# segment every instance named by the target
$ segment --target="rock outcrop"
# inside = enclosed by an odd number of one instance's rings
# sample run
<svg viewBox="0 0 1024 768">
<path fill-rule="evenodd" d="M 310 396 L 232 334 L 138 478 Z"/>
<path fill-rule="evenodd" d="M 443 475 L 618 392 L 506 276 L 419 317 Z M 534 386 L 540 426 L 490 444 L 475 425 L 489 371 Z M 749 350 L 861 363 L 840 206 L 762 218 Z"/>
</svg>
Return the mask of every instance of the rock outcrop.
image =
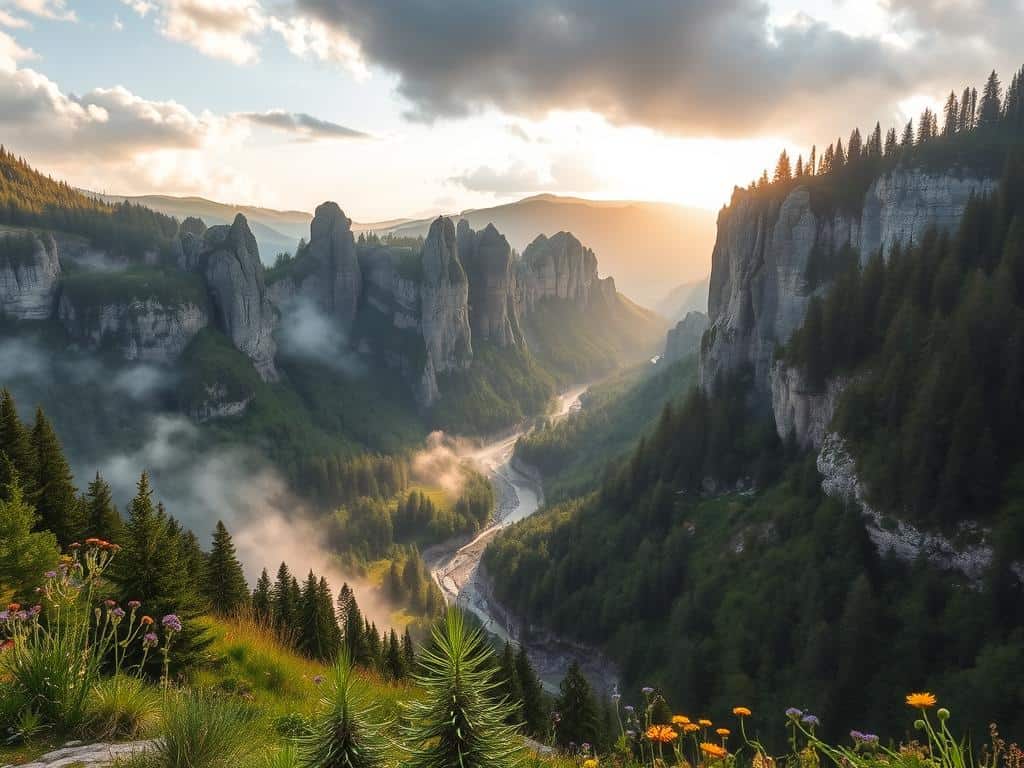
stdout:
<svg viewBox="0 0 1024 768">
<path fill-rule="evenodd" d="M 456 229 L 459 254 L 467 274 L 469 283 L 470 321 L 474 339 L 489 341 L 500 347 L 512 346 L 521 342 L 516 297 L 517 292 L 515 263 L 511 247 L 505 237 L 491 224 L 479 232 L 474 232 L 463 218 Z"/>
<path fill-rule="evenodd" d="M 209 321 L 205 308 L 194 303 L 166 304 L 155 298 L 140 298 L 104 305 L 79 304 L 65 291 L 59 301 L 58 316 L 70 338 L 90 348 L 108 347 L 116 349 L 124 359 L 165 364 L 175 361 L 191 340 Z"/>
<path fill-rule="evenodd" d="M 0 315 L 19 320 L 42 320 L 51 318 L 55 307 L 58 284 L 61 272 L 57 243 L 51 234 L 27 234 L 21 235 L 0 236 Z"/>
<path fill-rule="evenodd" d="M 709 304 L 710 327 L 701 356 L 700 373 L 701 385 L 709 388 L 718 374 L 751 364 L 759 393 L 766 399 L 770 389 L 770 373 L 777 344 L 784 344 L 803 319 L 812 294 L 825 288 L 825 284 L 809 285 L 808 267 L 812 259 L 829 258 L 847 245 L 857 250 L 863 263 L 880 249 L 886 256 L 895 242 L 907 243 L 919 239 L 930 226 L 947 231 L 957 224 L 972 193 L 992 192 L 995 180 L 967 174 L 934 174 L 918 169 L 897 169 L 877 179 L 868 189 L 859 212 L 815 210 L 809 188 L 799 185 L 780 200 L 737 189 L 730 205 L 719 214 L 717 241 L 713 252 Z"/>
<path fill-rule="evenodd" d="M 276 347 L 272 334 L 274 328 L 276 313 L 269 299 L 264 279 L 264 272 L 255 239 L 244 216 L 238 213 L 232 225 L 222 225 L 209 228 L 203 237 L 203 252 L 199 261 L 213 305 L 214 317 L 218 326 L 231 340 L 234 346 L 250 358 L 262 379 L 270 381 L 278 379 L 274 361 Z"/>
<path fill-rule="evenodd" d="M 779 361 L 771 368 L 770 381 L 772 408 L 779 437 L 785 441 L 792 433 L 799 448 L 816 450 L 821 447 L 839 402 L 840 397 L 848 382 L 845 378 L 834 378 L 827 381 L 823 391 L 809 386 L 801 370 L 787 366 Z"/>
<path fill-rule="evenodd" d="M 691 311 L 671 329 L 667 332 L 664 360 L 668 363 L 672 363 L 682 359 L 698 351 L 700 347 L 701 339 L 708 325 L 708 317 L 704 312 Z"/>
<path fill-rule="evenodd" d="M 562 231 L 550 237 L 540 235 L 528 245 L 522 255 L 521 286 L 523 311 L 531 311 L 538 301 L 551 298 L 568 300 L 585 307 L 589 303 L 592 291 L 598 282 L 597 261 L 595 254 L 570 233 Z"/>
<path fill-rule="evenodd" d="M 303 269 L 301 278 L 294 278 L 296 295 L 311 298 L 321 310 L 336 320 L 341 331 L 347 336 L 351 331 L 357 313 L 359 297 L 362 289 L 362 277 L 350 220 L 335 202 L 326 202 L 317 207 L 311 224 L 309 244 L 300 258 L 309 262 Z"/>
<path fill-rule="evenodd" d="M 455 226 L 449 218 L 439 217 L 432 224 L 422 249 L 422 278 L 420 286 L 420 325 L 426 350 L 426 361 L 417 390 L 418 399 L 425 404 L 432 404 L 439 396 L 436 374 L 465 369 L 471 364 L 473 354 L 468 301 L 469 286 L 467 276 L 459 258 Z"/>
</svg>

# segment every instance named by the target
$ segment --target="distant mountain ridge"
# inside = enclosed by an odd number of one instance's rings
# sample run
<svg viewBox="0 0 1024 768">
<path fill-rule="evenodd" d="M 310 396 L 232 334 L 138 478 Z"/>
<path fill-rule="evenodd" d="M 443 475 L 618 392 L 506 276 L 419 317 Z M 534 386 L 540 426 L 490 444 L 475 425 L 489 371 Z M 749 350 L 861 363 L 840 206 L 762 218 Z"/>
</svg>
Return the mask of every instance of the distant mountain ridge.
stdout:
<svg viewBox="0 0 1024 768">
<path fill-rule="evenodd" d="M 615 275 L 620 291 L 642 305 L 651 307 L 664 298 L 666 286 L 697 280 L 710 270 L 709 256 L 714 243 L 715 213 L 662 202 L 626 201 L 606 201 L 542 194 L 494 207 L 467 210 L 449 216 L 456 225 L 464 219 L 475 230 L 482 230 L 491 223 L 504 234 L 512 248 L 520 252 L 540 234 L 551 236 L 562 230 L 571 231 L 597 253 L 605 274 Z M 278 252 L 294 253 L 300 238 L 308 236 L 312 213 L 297 211 L 281 211 L 254 206 L 229 205 L 197 197 L 178 197 L 163 195 L 124 196 L 87 193 L 108 203 L 128 201 L 180 219 L 196 215 L 208 225 L 230 224 L 238 212 L 246 216 L 265 263 L 272 264 Z M 426 237 L 435 216 L 424 218 L 400 218 L 368 223 L 352 222 L 352 232 L 405 237 Z"/>
</svg>

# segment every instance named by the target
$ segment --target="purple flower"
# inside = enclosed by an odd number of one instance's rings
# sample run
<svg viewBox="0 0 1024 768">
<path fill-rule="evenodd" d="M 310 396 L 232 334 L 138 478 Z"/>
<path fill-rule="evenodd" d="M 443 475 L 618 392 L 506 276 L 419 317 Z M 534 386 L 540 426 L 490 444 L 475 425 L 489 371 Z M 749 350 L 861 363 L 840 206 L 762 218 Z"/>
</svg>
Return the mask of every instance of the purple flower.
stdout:
<svg viewBox="0 0 1024 768">
<path fill-rule="evenodd" d="M 28 619 L 29 615 L 28 611 L 24 610 L 20 610 L 15 613 L 15 618 L 19 620 L 24 621 Z"/>
<path fill-rule="evenodd" d="M 141 607 L 141 602 L 137 600 L 132 600 L 128 602 L 128 607 L 132 610 L 136 610 Z"/>
<path fill-rule="evenodd" d="M 52 579 L 57 577 L 57 572 L 52 570 L 51 570 L 44 573 L 44 577 L 48 579 Z"/>
<path fill-rule="evenodd" d="M 116 607 L 110 611 L 115 620 L 119 621 L 125 617 L 125 611 L 119 607 Z"/>
<path fill-rule="evenodd" d="M 877 734 L 869 733 L 863 733 L 863 739 L 865 743 L 871 745 L 878 744 L 879 740 L 879 736 Z"/>
<path fill-rule="evenodd" d="M 857 730 L 851 730 L 850 735 L 851 739 L 855 742 L 863 742 L 865 739 L 865 734 Z"/>
<path fill-rule="evenodd" d="M 41 613 L 42 609 L 41 605 L 36 605 L 32 606 L 29 610 L 29 615 L 33 617 L 37 616 Z"/>
<path fill-rule="evenodd" d="M 816 727 L 820 725 L 820 721 L 819 718 L 812 714 L 806 714 L 801 718 L 802 722 L 812 727 Z"/>
<path fill-rule="evenodd" d="M 646 686 L 642 688 L 642 693 L 646 696 L 647 696 L 651 695 L 654 691 L 653 687 L 647 686 Z"/>
<path fill-rule="evenodd" d="M 804 713 L 799 709 L 794 707 L 790 707 L 785 710 L 786 716 L 790 718 L 795 720 L 800 718 Z"/>
<path fill-rule="evenodd" d="M 158 644 L 158 637 L 154 632 L 149 632 L 143 636 L 142 644 L 144 648 L 155 648 Z"/>
<path fill-rule="evenodd" d="M 10 619 L 10 615 L 9 611 L 5 610 L 0 612 L 0 622 L 8 622 Z"/>
<path fill-rule="evenodd" d="M 179 617 L 174 614 L 164 615 L 162 620 L 162 624 L 165 629 L 171 632 L 180 632 L 182 629 L 182 623 Z"/>
<path fill-rule="evenodd" d="M 632 705 L 625 705 L 624 707 L 624 711 L 629 714 L 630 714 L 634 713 L 635 709 Z"/>
</svg>

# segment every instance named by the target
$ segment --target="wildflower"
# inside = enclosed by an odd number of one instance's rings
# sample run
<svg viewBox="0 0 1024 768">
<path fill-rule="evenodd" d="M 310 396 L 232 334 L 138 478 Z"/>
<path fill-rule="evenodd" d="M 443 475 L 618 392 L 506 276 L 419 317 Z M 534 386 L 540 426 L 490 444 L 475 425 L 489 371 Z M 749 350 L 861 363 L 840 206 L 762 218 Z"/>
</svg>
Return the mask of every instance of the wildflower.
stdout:
<svg viewBox="0 0 1024 768">
<path fill-rule="evenodd" d="M 98 546 L 101 540 L 95 537 L 91 537 L 84 540 L 87 546 Z"/>
<path fill-rule="evenodd" d="M 635 710 L 633 706 L 631 705 L 625 705 L 624 707 L 624 711 L 628 714 L 632 714 Z"/>
<path fill-rule="evenodd" d="M 906 704 L 912 707 L 924 710 L 935 705 L 937 700 L 935 696 L 929 692 L 917 692 L 906 695 Z"/>
<path fill-rule="evenodd" d="M 713 724 L 711 720 L 704 718 L 698 720 L 698 724 L 703 727 L 707 728 L 712 726 Z"/>
<path fill-rule="evenodd" d="M 864 741 L 865 734 L 857 730 L 850 730 L 850 737 L 855 743 L 859 743 Z"/>
<path fill-rule="evenodd" d="M 144 648 L 155 648 L 158 644 L 158 638 L 156 634 L 152 632 L 144 634 L 142 642 Z"/>
<path fill-rule="evenodd" d="M 674 715 L 671 719 L 672 724 L 679 726 L 685 726 L 691 722 L 689 718 L 683 715 Z"/>
<path fill-rule="evenodd" d="M 29 610 L 29 615 L 34 617 L 39 615 L 42 610 L 42 606 L 37 604 L 33 606 Z"/>
<path fill-rule="evenodd" d="M 73 543 L 69 545 L 69 549 L 76 550 L 82 547 L 81 543 L 77 542 L 73 542 Z"/>
<path fill-rule="evenodd" d="M 52 579 L 57 577 L 57 572 L 52 570 L 51 570 L 44 573 L 44 578 L 48 579 Z"/>
<path fill-rule="evenodd" d="M 621 694 L 617 692 L 616 692 L 612 694 L 611 698 L 613 702 L 618 703 L 621 699 Z"/>
<path fill-rule="evenodd" d="M 107 548 L 111 553 L 115 553 L 119 552 L 123 548 L 119 545 L 114 543 L 108 543 Z"/>
<path fill-rule="evenodd" d="M 937 711 L 937 715 L 940 721 L 945 721 L 949 719 L 951 715 L 950 711 L 946 708 L 941 708 Z"/>
<path fill-rule="evenodd" d="M 113 617 L 115 621 L 119 621 L 124 618 L 125 612 L 122 608 L 116 607 L 110 612 Z"/>
<path fill-rule="evenodd" d="M 174 614 L 168 614 L 163 617 L 162 624 L 165 629 L 172 632 L 180 632 L 182 629 L 182 624 L 180 618 Z"/>
<path fill-rule="evenodd" d="M 14 640 L 8 639 L 0 643 L 0 652 L 4 652 L 14 647 Z"/>
<path fill-rule="evenodd" d="M 820 721 L 819 718 L 812 714 L 807 713 L 801 718 L 802 722 L 812 727 L 816 727 L 820 725 Z"/>
<path fill-rule="evenodd" d="M 790 707 L 785 710 L 785 713 L 788 718 L 795 720 L 799 719 L 804 713 L 799 709 L 794 707 Z"/>
<path fill-rule="evenodd" d="M 104 605 L 109 609 L 111 609 L 117 605 L 116 601 L 115 601 L 111 599 L 108 599 L 104 601 Z"/>
<path fill-rule="evenodd" d="M 702 742 L 700 746 L 701 751 L 710 758 L 721 759 L 727 756 L 728 752 L 724 747 L 710 742 Z"/>
<path fill-rule="evenodd" d="M 746 707 L 739 706 L 732 709 L 734 715 L 741 717 L 747 717 L 752 715 L 752 711 Z"/>
<path fill-rule="evenodd" d="M 21 609 L 21 603 L 13 602 L 8 605 L 7 610 L 11 613 L 15 613 Z"/>
<path fill-rule="evenodd" d="M 591 751 L 591 746 L 589 742 L 582 743 L 580 748 L 582 753 L 587 754 Z"/>
<path fill-rule="evenodd" d="M 7 623 L 10 619 L 10 612 L 5 610 L 6 611 L 0 611 L 0 623 Z"/>
<path fill-rule="evenodd" d="M 729 729 L 721 727 L 715 730 L 716 734 L 722 737 L 728 737 L 731 733 Z"/>
<path fill-rule="evenodd" d="M 154 622 L 153 618 L 147 615 L 143 615 L 140 620 L 141 624 L 148 626 L 153 624 Z"/>
<path fill-rule="evenodd" d="M 589 758 L 583 762 L 583 768 L 598 768 L 599 764 L 597 758 Z"/>
<path fill-rule="evenodd" d="M 697 732 L 701 728 L 696 724 L 692 723 L 688 723 L 683 726 L 683 731 L 688 734 Z"/>
<path fill-rule="evenodd" d="M 654 691 L 653 687 L 648 686 L 646 686 L 642 688 L 642 693 L 646 696 L 650 696 Z"/>
<path fill-rule="evenodd" d="M 651 741 L 663 744 L 672 742 L 678 737 L 678 733 L 668 725 L 652 725 L 647 730 L 645 734 L 646 738 Z"/>
<path fill-rule="evenodd" d="M 323 682 L 324 678 L 323 675 L 318 674 L 313 677 L 312 681 L 315 685 L 319 685 Z"/>
<path fill-rule="evenodd" d="M 21 610 L 15 613 L 15 618 L 21 621 L 26 621 L 29 617 L 29 611 Z"/>
<path fill-rule="evenodd" d="M 141 602 L 137 600 L 132 600 L 128 602 L 128 607 L 132 610 L 136 610 L 141 607 Z"/>
</svg>

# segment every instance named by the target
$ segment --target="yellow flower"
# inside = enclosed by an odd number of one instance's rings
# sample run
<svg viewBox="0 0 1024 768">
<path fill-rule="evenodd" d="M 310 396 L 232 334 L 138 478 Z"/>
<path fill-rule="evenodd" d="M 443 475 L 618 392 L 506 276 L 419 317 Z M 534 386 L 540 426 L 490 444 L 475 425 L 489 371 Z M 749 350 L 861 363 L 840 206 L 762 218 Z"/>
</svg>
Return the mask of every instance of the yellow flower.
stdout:
<svg viewBox="0 0 1024 768">
<path fill-rule="evenodd" d="M 702 742 L 700 746 L 701 751 L 710 758 L 720 759 L 726 757 L 728 753 L 724 747 L 710 742 Z"/>
<path fill-rule="evenodd" d="M 678 737 L 678 733 L 669 726 L 665 725 L 652 725 L 647 730 L 645 735 L 651 742 L 665 743 L 669 743 L 673 741 Z"/>
<path fill-rule="evenodd" d="M 672 724 L 679 726 L 684 726 L 690 723 L 690 719 L 683 715 L 674 715 L 671 720 Z"/>
<path fill-rule="evenodd" d="M 722 737 L 726 737 L 730 735 L 730 730 L 726 728 L 719 728 L 715 730 L 717 734 Z"/>
<path fill-rule="evenodd" d="M 696 724 L 692 723 L 688 723 L 683 726 L 684 733 L 693 733 L 699 731 L 700 727 Z"/>
<path fill-rule="evenodd" d="M 766 755 L 762 752 L 758 751 L 754 756 L 751 763 L 752 768 L 774 768 L 775 764 L 774 759 Z"/>
<path fill-rule="evenodd" d="M 595 758 L 589 758 L 583 762 L 583 768 L 598 768 L 598 760 Z"/>
<path fill-rule="evenodd" d="M 706 728 L 711 726 L 714 724 L 708 719 L 699 719 L 698 722 L 699 725 Z"/>
<path fill-rule="evenodd" d="M 749 708 L 740 706 L 739 707 L 735 707 L 732 711 L 734 715 L 741 717 L 751 716 L 752 712 Z"/>
<path fill-rule="evenodd" d="M 925 709 L 934 706 L 937 701 L 936 697 L 930 692 L 917 692 L 906 695 L 906 704 L 914 708 Z"/>
</svg>

